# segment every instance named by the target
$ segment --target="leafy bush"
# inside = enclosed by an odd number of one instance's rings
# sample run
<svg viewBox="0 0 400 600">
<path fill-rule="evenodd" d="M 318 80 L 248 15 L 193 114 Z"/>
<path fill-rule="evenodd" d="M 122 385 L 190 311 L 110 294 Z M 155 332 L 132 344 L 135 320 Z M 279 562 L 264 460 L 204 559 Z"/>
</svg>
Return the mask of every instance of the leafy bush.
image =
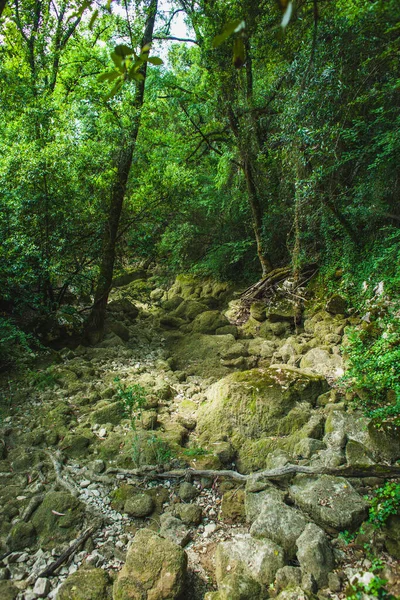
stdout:
<svg viewBox="0 0 400 600">
<path fill-rule="evenodd" d="M 385 525 L 388 518 L 392 515 L 398 514 L 400 511 L 400 483 L 391 482 L 387 482 L 384 486 L 378 489 L 374 497 L 371 501 L 369 516 L 369 521 L 379 528 Z"/>
<path fill-rule="evenodd" d="M 125 409 L 125 413 L 128 418 L 130 418 L 132 431 L 136 431 L 136 426 L 137 420 L 141 418 L 143 408 L 146 403 L 146 391 L 144 387 L 139 384 L 126 385 L 122 384 L 119 378 L 115 378 L 116 388 L 118 398 L 123 402 Z"/>
<path fill-rule="evenodd" d="M 388 581 L 368 572 L 363 575 L 359 580 L 354 581 L 346 591 L 346 597 L 350 600 L 363 600 L 366 594 L 370 595 L 367 597 L 375 597 L 380 599 L 395 600 L 395 597 L 384 588 Z"/>
<path fill-rule="evenodd" d="M 366 415 L 375 420 L 378 426 L 384 422 L 390 422 L 396 426 L 400 426 L 400 371 L 398 367 L 400 362 L 400 319 L 397 313 L 387 313 L 386 315 L 363 325 L 362 329 L 354 329 L 348 333 L 348 341 L 345 347 L 348 369 L 342 381 L 357 391 L 359 397 L 357 401 L 363 408 Z"/>
</svg>

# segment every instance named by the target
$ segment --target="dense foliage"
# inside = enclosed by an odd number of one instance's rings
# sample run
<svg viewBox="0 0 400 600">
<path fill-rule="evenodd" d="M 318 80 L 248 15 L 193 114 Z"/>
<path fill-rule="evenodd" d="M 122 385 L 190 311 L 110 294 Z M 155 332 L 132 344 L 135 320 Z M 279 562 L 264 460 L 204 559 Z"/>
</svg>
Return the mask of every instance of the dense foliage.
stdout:
<svg viewBox="0 0 400 600">
<path fill-rule="evenodd" d="M 87 304 L 108 296 L 104 272 L 137 261 L 154 261 L 168 269 L 251 281 L 272 268 L 284 264 L 319 263 L 324 288 L 342 291 L 359 308 L 375 295 L 373 290 L 382 280 L 389 300 L 399 292 L 399 100 L 399 3 L 395 0 L 336 0 L 332 2 L 298 2 L 292 15 L 283 14 L 288 2 L 177 0 L 161 4 L 153 0 L 133 0 L 123 5 L 106 2 L 98 7 L 69 0 L 10 0 L 1 16 L 0 69 L 1 78 L 0 195 L 0 308 L 12 326 L 35 331 L 43 315 L 57 315 L 62 305 Z M 365 331 L 354 342 L 351 360 L 362 388 L 376 388 L 379 396 L 392 389 L 398 398 L 398 380 L 391 370 L 398 353 L 398 325 L 395 308 L 379 316 L 375 333 Z M 145 35 L 155 38 L 146 70 L 140 60 Z M 174 23 L 180 13 L 186 17 L 187 33 L 175 35 Z M 358 359 L 365 351 L 368 356 L 368 375 Z"/>
</svg>

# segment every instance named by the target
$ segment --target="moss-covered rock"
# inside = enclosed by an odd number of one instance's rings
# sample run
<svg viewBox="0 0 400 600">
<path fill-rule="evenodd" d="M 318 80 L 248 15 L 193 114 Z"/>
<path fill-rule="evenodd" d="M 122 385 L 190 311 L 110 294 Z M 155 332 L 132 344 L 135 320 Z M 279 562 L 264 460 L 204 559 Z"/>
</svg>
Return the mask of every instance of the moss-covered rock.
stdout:
<svg viewBox="0 0 400 600">
<path fill-rule="evenodd" d="M 189 334 L 184 336 L 180 334 L 168 337 L 166 342 L 167 348 L 174 359 L 177 368 L 185 371 L 188 375 L 195 374 L 202 377 L 212 377 L 216 379 L 229 373 L 229 369 L 221 365 L 220 360 L 222 354 L 228 350 L 231 345 L 235 343 L 235 339 L 233 335 L 215 335 Z"/>
<path fill-rule="evenodd" d="M 154 508 L 154 502 L 151 496 L 145 493 L 136 493 L 127 499 L 124 504 L 124 512 L 132 517 L 141 518 L 148 516 L 153 512 Z"/>
<path fill-rule="evenodd" d="M 264 302 L 260 301 L 256 301 L 251 304 L 250 309 L 250 313 L 251 317 L 255 319 L 257 321 L 262 322 L 266 320 L 266 306 Z"/>
<path fill-rule="evenodd" d="M 125 407 L 123 403 L 118 401 L 119 402 L 107 403 L 93 411 L 90 418 L 91 423 L 96 424 L 105 424 L 110 423 L 116 425 L 120 423 L 125 417 Z"/>
<path fill-rule="evenodd" d="M 65 454 L 71 457 L 86 456 L 88 453 L 88 448 L 93 441 L 95 437 L 89 432 L 85 433 L 87 434 L 70 433 L 62 440 L 61 445 Z"/>
<path fill-rule="evenodd" d="M 309 431 L 302 430 L 311 422 L 311 409 L 320 393 L 326 389 L 327 385 L 325 379 L 319 376 L 310 375 L 300 370 L 286 366 L 275 366 L 268 369 L 254 369 L 249 371 L 233 373 L 211 386 L 208 391 L 208 401 L 199 410 L 197 426 L 202 444 L 207 444 L 222 440 L 227 436 L 238 454 L 240 468 L 246 471 L 263 466 L 267 455 L 277 448 L 292 449 L 301 437 L 310 437 Z M 278 436 L 286 436 L 277 441 Z"/>
<path fill-rule="evenodd" d="M 115 314 L 125 314 L 132 320 L 136 319 L 139 313 L 139 309 L 127 298 L 121 298 L 118 300 L 113 300 L 107 304 L 107 309 L 108 311 Z"/>
<path fill-rule="evenodd" d="M 237 489 L 229 490 L 223 494 L 221 506 L 220 517 L 223 521 L 230 522 L 244 521 L 246 517 L 245 504 L 245 494 L 244 489 Z"/>
<path fill-rule="evenodd" d="M 301 360 L 300 365 L 301 369 L 308 369 L 314 372 L 322 375 L 336 378 L 342 376 L 344 372 L 343 369 L 343 362 L 341 356 L 337 354 L 329 354 L 324 348 L 313 348 L 306 353 Z"/>
<path fill-rule="evenodd" d="M 32 523 L 41 539 L 41 543 L 47 547 L 52 547 L 60 543 L 71 540 L 76 537 L 80 530 L 84 515 L 84 507 L 82 503 L 67 492 L 48 492 L 42 503 L 34 514 L 32 519 Z"/>
<path fill-rule="evenodd" d="M 147 529 L 142 529 L 136 535 L 128 550 L 126 562 L 114 583 L 113 600 L 141 600 L 145 598 L 153 600 L 172 600 L 177 599 L 182 595 L 185 583 L 187 560 L 186 554 L 178 545 L 167 539 L 162 538 L 155 533 Z"/>
<path fill-rule="evenodd" d="M 399 514 L 395 515 L 391 515 L 388 519 L 383 530 L 385 538 L 385 545 L 388 552 L 396 559 L 400 559 L 400 515 Z"/>
<path fill-rule="evenodd" d="M 0 598 L 3 600 L 16 600 L 18 594 L 19 594 L 20 590 L 10 581 L 0 581 Z"/>
<path fill-rule="evenodd" d="M 230 324 L 227 318 L 222 314 L 218 311 L 210 311 L 208 310 L 197 315 L 193 322 L 193 326 L 192 329 L 194 333 L 210 334 L 214 334 L 217 329 L 226 326 Z"/>
<path fill-rule="evenodd" d="M 294 322 L 296 311 L 296 307 L 294 303 L 289 301 L 286 299 L 277 299 L 268 306 L 265 311 L 266 317 L 270 322 L 278 322 L 285 321 Z"/>
<path fill-rule="evenodd" d="M 202 510 L 198 505 L 194 504 L 188 504 L 180 503 L 175 505 L 174 509 L 174 513 L 184 524 L 189 525 L 199 525 L 202 519 Z"/>
<path fill-rule="evenodd" d="M 174 316 L 190 321 L 194 320 L 198 315 L 209 310 L 207 305 L 197 301 L 193 300 L 184 300 L 178 307 L 174 312 Z"/>
<path fill-rule="evenodd" d="M 112 586 L 109 578 L 107 574 L 104 570 L 99 568 L 87 569 L 82 568 L 71 575 L 69 575 L 59 590 L 57 596 L 57 600 L 111 600 L 112 594 Z"/>
<path fill-rule="evenodd" d="M 36 541 L 36 531 L 34 525 L 31 523 L 19 522 L 12 528 L 8 537 L 8 544 L 11 551 L 15 551 L 22 550 L 33 545 Z"/>
</svg>

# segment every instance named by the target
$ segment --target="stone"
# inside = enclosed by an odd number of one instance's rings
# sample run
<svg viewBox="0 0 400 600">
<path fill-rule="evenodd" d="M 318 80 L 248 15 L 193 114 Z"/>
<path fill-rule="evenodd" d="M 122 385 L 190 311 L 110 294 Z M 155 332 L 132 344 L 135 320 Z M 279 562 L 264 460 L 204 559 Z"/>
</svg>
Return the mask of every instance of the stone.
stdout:
<svg viewBox="0 0 400 600">
<path fill-rule="evenodd" d="M 330 354 L 323 348 L 318 347 L 310 350 L 303 356 L 300 362 L 300 368 L 309 370 L 314 373 L 322 375 L 326 377 L 336 378 L 340 377 L 344 374 L 342 356 L 335 354 Z"/>
<path fill-rule="evenodd" d="M 175 517 L 166 514 L 161 516 L 161 521 L 160 534 L 163 538 L 167 538 L 182 547 L 186 546 L 189 542 L 191 538 L 191 535 L 189 530 L 183 522 L 179 519 Z"/>
<path fill-rule="evenodd" d="M 250 306 L 250 313 L 251 317 L 255 319 L 257 321 L 262 322 L 266 320 L 266 306 L 264 302 L 260 301 L 254 301 Z"/>
<path fill-rule="evenodd" d="M 18 594 L 19 594 L 20 590 L 10 581 L 0 581 L 0 596 L 1 600 L 16 600 Z"/>
<path fill-rule="evenodd" d="M 60 588 L 57 595 L 57 600 L 111 600 L 112 587 L 108 575 L 103 569 L 97 568 L 89 568 L 91 569 L 80 568 L 74 573 L 68 576 Z"/>
<path fill-rule="evenodd" d="M 160 288 L 156 288 L 150 292 L 150 298 L 153 302 L 157 302 L 161 300 L 164 294 L 164 290 Z M 183 300 L 182 298 L 181 301 Z"/>
<path fill-rule="evenodd" d="M 66 455 L 71 457 L 86 456 L 88 453 L 88 448 L 94 438 L 89 432 L 85 435 L 70 433 L 64 437 L 61 443 L 64 451 Z"/>
<path fill-rule="evenodd" d="M 202 510 L 198 505 L 194 504 L 185 504 L 181 503 L 175 505 L 175 513 L 181 520 L 185 525 L 199 525 L 202 519 Z"/>
<path fill-rule="evenodd" d="M 326 445 L 323 441 L 310 438 L 305 438 L 299 441 L 294 448 L 294 454 L 298 457 L 308 459 L 313 455 L 321 450 L 326 449 Z"/>
<path fill-rule="evenodd" d="M 42 503 L 32 517 L 32 523 L 41 539 L 41 543 L 46 547 L 53 547 L 58 544 L 66 541 L 70 541 L 76 537 L 80 530 L 83 521 L 84 511 L 84 505 L 70 494 L 66 492 L 48 492 Z"/>
<path fill-rule="evenodd" d="M 334 315 L 341 314 L 341 315 L 346 313 L 347 305 L 347 301 L 340 295 L 337 294 L 330 297 L 326 304 L 326 311 Z"/>
<path fill-rule="evenodd" d="M 39 598 L 45 598 L 49 592 L 51 588 L 51 587 L 49 579 L 43 577 L 39 577 L 36 581 L 33 589 L 33 593 Z"/>
<path fill-rule="evenodd" d="M 136 319 L 139 313 L 139 309 L 129 300 L 126 298 L 122 298 L 119 300 L 114 300 L 108 303 L 107 310 L 113 313 L 124 313 L 132 320 Z"/>
<path fill-rule="evenodd" d="M 284 299 L 281 300 L 276 300 L 266 308 L 266 318 L 273 323 L 275 322 L 286 321 L 293 322 L 296 314 L 296 307 L 294 303 Z"/>
<path fill-rule="evenodd" d="M 179 304 L 178 308 L 174 311 L 174 316 L 190 321 L 194 320 L 198 315 L 205 312 L 209 310 L 207 305 L 197 301 L 188 299 Z"/>
<path fill-rule="evenodd" d="M 388 552 L 396 559 L 400 559 L 400 515 L 398 514 L 396 515 L 390 515 L 387 520 L 385 526 L 383 530 L 385 541 L 385 545 Z"/>
<path fill-rule="evenodd" d="M 264 591 L 259 583 L 253 579 L 242 574 L 235 573 L 231 575 L 227 575 L 219 584 L 218 589 L 218 600 L 261 600 L 265 598 Z"/>
<path fill-rule="evenodd" d="M 176 368 L 183 370 L 189 375 L 193 374 L 197 376 L 213 378 L 214 381 L 226 375 L 229 371 L 227 367 L 220 364 L 220 357 L 235 341 L 235 336 L 230 334 L 222 335 L 207 335 L 195 333 L 183 335 L 181 334 L 176 334 L 168 336 L 166 342 L 167 349 L 174 357 Z"/>
<path fill-rule="evenodd" d="M 106 324 L 106 331 L 110 331 L 117 335 L 119 337 L 124 341 L 129 341 L 130 335 L 129 329 L 125 326 L 122 322 L 114 320 L 108 320 Z"/>
<path fill-rule="evenodd" d="M 246 483 L 245 502 L 246 519 L 248 523 L 253 523 L 264 509 L 267 506 L 271 503 L 283 502 L 285 495 L 282 491 L 277 489 L 270 483 L 258 483 L 262 487 L 259 489 L 253 484 L 251 479 Z"/>
<path fill-rule="evenodd" d="M 328 581 L 328 573 L 334 568 L 334 560 L 333 553 L 331 549 L 326 535 L 323 530 L 313 523 L 309 523 L 306 527 L 301 535 L 297 540 L 296 544 L 297 548 L 297 558 L 303 573 L 308 573 L 312 575 L 317 583 L 318 587 L 323 587 L 327 585 Z"/>
<path fill-rule="evenodd" d="M 271 500 L 264 505 L 259 515 L 253 523 L 249 533 L 255 538 L 262 539 L 266 538 L 271 540 L 283 548 L 288 559 L 294 559 L 296 551 L 295 543 L 307 526 L 308 521 L 302 513 L 278 500 Z"/>
<path fill-rule="evenodd" d="M 178 495 L 179 497 L 182 501 L 187 502 L 196 498 L 199 494 L 199 490 L 193 485 L 188 482 L 184 482 L 180 484 L 178 491 Z"/>
<path fill-rule="evenodd" d="M 247 472 L 264 467 L 268 454 L 277 448 L 278 442 L 276 438 L 282 435 L 282 449 L 289 449 L 297 443 L 301 437 L 310 437 L 310 433 L 300 432 L 301 428 L 311 421 L 311 408 L 315 403 L 317 398 L 327 387 L 325 379 L 317 375 L 312 375 L 298 369 L 284 365 L 274 365 L 267 369 L 254 369 L 247 371 L 233 373 L 213 384 L 207 391 L 208 401 L 199 408 L 197 427 L 202 445 L 208 445 L 227 437 L 237 454 L 237 464 L 241 472 Z"/>
<path fill-rule="evenodd" d="M 299 587 L 296 587 L 296 588 L 285 590 L 281 592 L 277 597 L 276 595 L 276 600 L 309 600 L 310 596 L 304 591 Z"/>
<path fill-rule="evenodd" d="M 90 419 L 91 424 L 98 424 L 100 425 L 110 423 L 114 425 L 118 424 L 125 418 L 126 414 L 125 405 L 121 402 L 117 401 L 103 406 L 94 410 L 91 414 Z"/>
<path fill-rule="evenodd" d="M 36 541 L 37 535 L 36 530 L 33 524 L 29 522 L 19 522 L 12 528 L 8 537 L 8 544 L 11 551 L 14 552 L 32 546 Z"/>
<path fill-rule="evenodd" d="M 369 466 L 375 464 L 371 457 L 366 447 L 361 443 L 355 440 L 349 440 L 346 445 L 345 453 L 347 462 L 350 466 L 359 467 L 364 467 Z"/>
<path fill-rule="evenodd" d="M 129 516 L 139 518 L 143 518 L 150 515 L 154 509 L 154 502 L 151 496 L 145 493 L 140 493 L 134 495 L 126 500 L 124 506 L 124 512 L 128 514 Z"/>
<path fill-rule="evenodd" d="M 341 591 L 341 589 L 342 585 L 341 580 L 338 574 L 334 572 L 330 572 L 329 574 L 328 572 L 328 586 L 331 591 L 335 593 L 337 593 Z"/>
<path fill-rule="evenodd" d="M 183 594 L 185 582 L 187 563 L 187 557 L 184 551 L 170 540 L 166 539 L 147 529 L 141 529 L 136 535 L 133 541 L 128 548 L 126 563 L 119 573 L 115 582 L 113 600 L 142 600 L 146 598 L 153 600 L 176 600 Z"/>
<path fill-rule="evenodd" d="M 213 452 L 224 465 L 229 465 L 233 462 L 236 453 L 231 443 L 229 442 L 215 442 L 212 447 Z"/>
<path fill-rule="evenodd" d="M 246 516 L 245 505 L 245 491 L 239 488 L 239 489 L 230 490 L 224 493 L 222 498 L 220 516 L 221 519 L 230 523 L 240 521 L 244 521 Z"/>
<path fill-rule="evenodd" d="M 360 496 L 346 479 L 329 475 L 311 476 L 296 475 L 293 485 L 289 489 L 290 495 L 299 507 L 310 515 L 312 519 L 323 527 L 331 527 L 338 531 L 356 529 L 366 517 L 368 510 L 367 502 Z"/>
<path fill-rule="evenodd" d="M 269 540 L 259 540 L 253 539 L 249 534 L 239 534 L 233 537 L 231 541 L 221 543 L 217 546 L 216 555 L 216 577 L 218 585 L 228 575 L 235 573 L 249 578 L 257 582 L 263 586 L 268 586 L 274 581 L 276 572 L 284 566 L 284 554 L 282 548 L 275 544 Z"/>
<path fill-rule="evenodd" d="M 214 310 L 208 310 L 197 315 L 193 322 L 192 329 L 194 333 L 209 334 L 214 334 L 218 328 L 226 326 L 230 324 L 227 318 L 222 314 L 218 311 Z"/>
<path fill-rule="evenodd" d="M 274 587 L 278 593 L 283 590 L 287 588 L 292 588 L 299 587 L 301 584 L 302 573 L 299 567 L 288 566 L 284 566 L 276 572 Z"/>
<path fill-rule="evenodd" d="M 171 315 L 165 315 L 160 318 L 160 325 L 162 328 L 171 329 L 178 329 L 183 325 L 185 325 L 185 320 Z"/>
</svg>

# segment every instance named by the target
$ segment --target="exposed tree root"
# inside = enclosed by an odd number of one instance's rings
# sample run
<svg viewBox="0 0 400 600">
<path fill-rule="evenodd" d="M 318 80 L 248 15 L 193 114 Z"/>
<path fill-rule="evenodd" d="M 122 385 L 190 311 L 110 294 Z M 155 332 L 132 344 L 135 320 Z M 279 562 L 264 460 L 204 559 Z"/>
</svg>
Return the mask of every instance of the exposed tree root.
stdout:
<svg viewBox="0 0 400 600">
<path fill-rule="evenodd" d="M 159 480 L 176 479 L 192 479 L 202 477 L 211 479 L 216 478 L 223 478 L 246 483 L 247 481 L 278 480 L 287 476 L 301 473 L 312 475 L 319 475 L 326 474 L 335 476 L 364 478 L 362 477 L 395 478 L 400 477 L 400 466 L 396 466 L 377 464 L 363 467 L 345 466 L 336 468 L 322 467 L 312 467 L 288 464 L 284 467 L 270 470 L 265 470 L 258 472 L 245 475 L 232 470 L 198 470 L 189 468 L 164 472 L 158 472 L 151 467 L 129 470 L 109 469 L 106 473 L 116 473 L 127 476 L 138 477 L 144 477 L 150 480 L 155 479 Z"/>
</svg>

